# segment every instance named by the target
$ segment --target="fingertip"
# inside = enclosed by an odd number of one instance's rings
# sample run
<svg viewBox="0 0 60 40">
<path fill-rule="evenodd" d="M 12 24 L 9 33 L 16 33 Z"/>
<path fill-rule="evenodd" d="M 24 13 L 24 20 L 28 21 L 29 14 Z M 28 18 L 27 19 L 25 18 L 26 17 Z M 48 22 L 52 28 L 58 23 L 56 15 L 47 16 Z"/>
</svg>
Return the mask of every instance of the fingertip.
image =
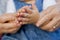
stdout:
<svg viewBox="0 0 60 40">
<path fill-rule="evenodd" d="M 17 13 L 18 18 L 20 15 L 20 13 Z"/>
<path fill-rule="evenodd" d="M 25 8 L 23 8 L 22 11 L 22 13 L 25 13 Z"/>
<path fill-rule="evenodd" d="M 16 24 L 18 27 L 20 26 L 19 21 L 17 21 Z"/>
<path fill-rule="evenodd" d="M 20 22 L 17 21 L 16 23 L 18 24 Z"/>
<path fill-rule="evenodd" d="M 22 18 L 18 18 L 18 21 L 21 22 L 22 20 Z"/>
<path fill-rule="evenodd" d="M 22 24 L 22 22 L 19 23 Z"/>
<path fill-rule="evenodd" d="M 23 16 L 24 14 L 25 13 L 20 13 L 20 16 Z"/>
<path fill-rule="evenodd" d="M 39 27 L 39 24 L 36 24 L 37 27 Z"/>
<path fill-rule="evenodd" d="M 24 23 L 20 22 L 20 26 L 21 25 Z"/>
<path fill-rule="evenodd" d="M 19 23 L 18 20 L 15 20 L 14 23 L 17 24 Z"/>
</svg>

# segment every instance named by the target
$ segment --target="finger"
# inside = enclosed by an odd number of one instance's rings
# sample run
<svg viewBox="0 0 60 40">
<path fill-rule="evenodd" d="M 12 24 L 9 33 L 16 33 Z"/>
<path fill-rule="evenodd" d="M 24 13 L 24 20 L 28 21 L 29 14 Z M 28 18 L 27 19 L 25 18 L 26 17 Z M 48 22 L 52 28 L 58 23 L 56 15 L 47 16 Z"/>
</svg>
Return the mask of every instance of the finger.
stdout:
<svg viewBox="0 0 60 40">
<path fill-rule="evenodd" d="M 32 9 L 31 9 L 28 7 L 25 8 L 26 12 L 27 13 L 31 14 L 32 13 Z"/>
<path fill-rule="evenodd" d="M 16 13 L 14 13 L 10 15 L 17 17 L 19 15 Z"/>
<path fill-rule="evenodd" d="M 28 22 L 31 21 L 27 18 L 22 18 L 22 22 Z"/>
<path fill-rule="evenodd" d="M 31 6 L 23 6 L 25 7 L 21 8 L 21 13 L 23 10 L 25 14 L 25 12 L 30 12 L 31 14 L 31 9 L 30 11 Z"/>
<path fill-rule="evenodd" d="M 19 22 L 17 18 L 15 21 L 12 21 L 18 25 L 15 26 L 19 27 L 23 24 Z"/>
<path fill-rule="evenodd" d="M 56 19 L 58 18 L 54 18 L 50 23 L 45 26 L 49 26 L 50 27 L 51 26 L 52 27 L 57 24 L 58 24 L 58 23 L 60 20 L 60 18 Z"/>
<path fill-rule="evenodd" d="M 22 24 L 20 23 L 18 24 L 18 22 L 17 21 L 14 21 L 13 23 L 10 23 L 8 24 L 8 23 L 7 24 L 4 24 L 4 26 L 5 28 L 3 28 L 5 30 L 5 32 L 11 32 L 11 33 L 15 33 L 21 27 Z M 5 25 L 6 25 L 6 28 Z M 7 31 L 8 30 L 8 31 Z M 9 30 L 10 30 L 10 31 Z M 14 32 L 13 32 L 14 31 Z"/>
<path fill-rule="evenodd" d="M 51 12 L 54 8 L 55 7 L 51 6 L 49 7 L 45 10 L 43 10 L 40 14 L 40 18 L 44 17 L 44 15 L 46 15 L 50 13 L 51 13 Z"/>
<path fill-rule="evenodd" d="M 3 22 L 4 23 L 12 21 L 16 19 L 17 18 L 12 15 L 7 15 L 9 16 L 5 15 L 4 17 L 0 17 L 0 22 Z"/>
<path fill-rule="evenodd" d="M 60 20 L 60 19 L 57 19 L 55 18 L 51 21 L 46 25 L 45 25 L 42 27 L 40 28 L 48 29 L 46 30 L 52 29 L 53 26 L 57 24 Z"/>
<path fill-rule="evenodd" d="M 20 17 L 29 18 L 31 17 L 31 15 L 27 13 L 22 13 L 21 12 Z"/>
<path fill-rule="evenodd" d="M 24 13 L 25 11 L 24 7 L 25 9 L 25 6 L 23 7 L 16 12 L 18 13 L 22 13 L 20 12 Z"/>
<path fill-rule="evenodd" d="M 17 17 L 18 15 L 15 13 L 10 13 L 12 14 L 8 13 L 10 14 L 7 13 L 2 15 L 3 16 L 11 16 L 9 15 Z"/>
<path fill-rule="evenodd" d="M 59 25 L 60 27 L 60 22 L 57 23 L 57 24 L 50 29 L 48 31 L 52 32 L 58 29 L 59 27 L 60 29 Z"/>
<path fill-rule="evenodd" d="M 29 22 L 30 21 L 29 18 L 19 18 L 17 19 L 21 22 Z"/>
<path fill-rule="evenodd" d="M 18 13 L 22 13 L 20 12 L 24 13 L 25 12 L 25 8 L 24 10 L 23 8 L 19 10 Z"/>
<path fill-rule="evenodd" d="M 25 6 L 24 8 L 26 13 L 27 13 L 31 14 L 32 12 L 32 10 L 30 6 Z"/>
<path fill-rule="evenodd" d="M 39 27 L 40 26 L 49 20 L 50 20 L 55 16 L 51 14 L 47 14 L 47 15 L 42 18 L 42 19 L 38 21 L 36 25 Z"/>
<path fill-rule="evenodd" d="M 52 27 L 52 28 L 47 31 L 52 31 L 50 32 L 57 30 L 59 27 L 60 29 L 60 21 L 58 22 L 53 26 Z"/>
<path fill-rule="evenodd" d="M 5 33 L 14 33 L 18 30 L 15 28 L 14 29 L 4 30 L 2 31 Z"/>
<path fill-rule="evenodd" d="M 50 22 L 52 21 L 50 20 L 49 20 L 43 24 L 42 27 L 46 25 Z"/>
<path fill-rule="evenodd" d="M 18 25 L 15 23 L 6 23 L 3 25 L 3 29 L 6 29 L 17 28 Z M 4 26 L 5 26 L 5 27 L 4 28 Z"/>
</svg>

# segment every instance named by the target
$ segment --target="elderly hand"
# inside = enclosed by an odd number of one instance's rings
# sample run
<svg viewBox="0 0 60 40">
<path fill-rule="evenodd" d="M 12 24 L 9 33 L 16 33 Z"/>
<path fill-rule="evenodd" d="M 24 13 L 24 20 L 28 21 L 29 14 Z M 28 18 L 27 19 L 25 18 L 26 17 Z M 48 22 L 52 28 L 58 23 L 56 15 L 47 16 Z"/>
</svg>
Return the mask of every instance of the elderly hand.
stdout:
<svg viewBox="0 0 60 40">
<path fill-rule="evenodd" d="M 20 13 L 21 9 L 19 12 L 20 16 L 21 17 L 17 19 L 20 21 L 22 21 L 23 24 L 26 24 L 33 23 L 33 24 L 37 22 L 39 18 L 40 15 L 39 14 L 38 10 L 35 5 L 32 5 L 32 10 L 31 8 L 30 10 L 31 7 L 27 6 L 23 7 L 22 13 L 21 11 Z"/>
<path fill-rule="evenodd" d="M 0 23 L 3 23 L 13 21 L 17 18 L 17 14 L 13 13 L 14 14 L 9 14 L 5 13 L 7 14 L 0 15 Z"/>
<path fill-rule="evenodd" d="M 4 23 L 2 27 L 2 32 L 5 33 L 15 33 L 20 29 L 21 25 L 22 24 L 19 24 L 17 20 L 16 21 L 8 23 Z"/>
<path fill-rule="evenodd" d="M 18 23 L 20 22 L 16 19 L 19 18 L 17 16 L 19 15 L 15 14 L 2 14 L 4 15 L 0 15 L 0 31 L 1 29 L 0 33 L 13 33 L 17 32 L 17 30 L 21 27 L 21 23 Z"/>
<path fill-rule="evenodd" d="M 60 4 L 56 4 L 56 5 L 50 7 L 46 10 L 41 12 L 43 13 L 40 15 L 40 19 L 39 20 L 36 24 L 37 26 L 44 30 L 49 31 L 53 31 L 57 29 L 58 27 L 59 29 L 60 23 Z"/>
</svg>

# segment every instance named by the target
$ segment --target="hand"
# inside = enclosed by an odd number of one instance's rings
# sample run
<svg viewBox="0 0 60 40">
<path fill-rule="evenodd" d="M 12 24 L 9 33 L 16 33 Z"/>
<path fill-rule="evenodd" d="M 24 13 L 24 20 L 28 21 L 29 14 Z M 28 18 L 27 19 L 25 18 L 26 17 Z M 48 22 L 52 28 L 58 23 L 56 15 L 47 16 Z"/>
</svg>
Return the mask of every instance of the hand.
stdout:
<svg viewBox="0 0 60 40">
<path fill-rule="evenodd" d="M 38 10 L 35 5 L 32 5 L 32 9 L 31 10 L 29 6 L 27 6 L 23 7 L 24 11 L 23 12 L 19 12 L 20 16 L 21 17 L 17 19 L 20 21 L 22 21 L 23 24 L 36 23 L 38 20 L 40 15 L 39 14 Z"/>
<path fill-rule="evenodd" d="M 3 14 L 5 15 L 1 15 L 0 18 L 0 31 L 1 29 L 0 33 L 16 33 L 21 26 L 21 22 L 20 24 L 19 21 L 17 19 L 17 14 Z"/>
<path fill-rule="evenodd" d="M 57 29 L 58 27 L 59 29 L 60 23 L 60 4 L 56 4 L 58 5 L 55 5 L 51 7 L 50 6 L 47 10 L 43 11 L 41 15 L 40 14 L 40 19 L 39 20 L 36 24 L 37 26 L 44 30 L 49 31 L 53 31 Z"/>
<path fill-rule="evenodd" d="M 8 23 L 4 23 L 3 26 L 2 30 L 4 34 L 5 33 L 15 33 L 20 29 L 22 24 L 20 23 L 16 20 L 16 21 Z"/>
<path fill-rule="evenodd" d="M 15 21 L 8 23 L 0 23 L 0 31 L 1 29 L 0 34 L 7 33 L 16 33 L 20 28 L 22 24 L 20 23 L 16 20 Z"/>
<path fill-rule="evenodd" d="M 0 15 L 0 23 L 3 23 L 13 21 L 16 19 L 17 19 L 17 17 L 18 15 L 14 13 L 12 14 L 6 14 Z"/>
</svg>

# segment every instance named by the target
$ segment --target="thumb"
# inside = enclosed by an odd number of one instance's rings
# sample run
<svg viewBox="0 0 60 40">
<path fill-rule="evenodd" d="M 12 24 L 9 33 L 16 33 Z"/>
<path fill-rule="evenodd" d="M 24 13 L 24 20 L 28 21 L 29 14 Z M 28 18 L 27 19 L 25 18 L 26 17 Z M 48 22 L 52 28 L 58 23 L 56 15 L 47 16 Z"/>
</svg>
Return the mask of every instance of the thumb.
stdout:
<svg viewBox="0 0 60 40">
<path fill-rule="evenodd" d="M 40 26 L 39 21 L 36 23 L 37 28 L 38 27 Z"/>
</svg>

